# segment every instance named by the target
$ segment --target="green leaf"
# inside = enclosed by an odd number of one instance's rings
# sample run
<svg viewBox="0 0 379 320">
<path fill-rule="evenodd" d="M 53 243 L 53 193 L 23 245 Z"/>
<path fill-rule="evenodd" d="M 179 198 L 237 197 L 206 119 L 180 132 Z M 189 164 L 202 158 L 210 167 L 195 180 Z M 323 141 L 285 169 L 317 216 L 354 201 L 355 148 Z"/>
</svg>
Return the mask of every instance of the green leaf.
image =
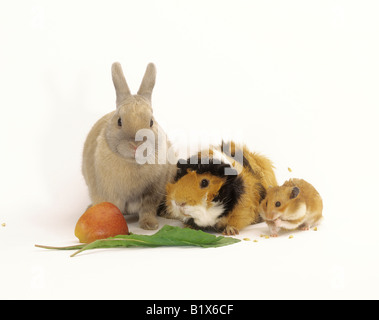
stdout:
<svg viewBox="0 0 379 320">
<path fill-rule="evenodd" d="M 37 246 L 43 248 L 65 250 L 79 250 L 70 256 L 74 256 L 81 252 L 92 249 L 105 248 L 130 247 L 148 247 L 171 246 L 197 246 L 205 248 L 214 247 L 220 247 L 240 242 L 239 239 L 229 237 L 217 236 L 198 230 L 187 228 L 174 227 L 169 225 L 166 225 L 153 235 L 139 235 L 135 234 L 125 235 L 120 235 L 105 239 L 97 240 L 91 243 L 82 245 L 66 247 L 55 247 Z"/>
</svg>

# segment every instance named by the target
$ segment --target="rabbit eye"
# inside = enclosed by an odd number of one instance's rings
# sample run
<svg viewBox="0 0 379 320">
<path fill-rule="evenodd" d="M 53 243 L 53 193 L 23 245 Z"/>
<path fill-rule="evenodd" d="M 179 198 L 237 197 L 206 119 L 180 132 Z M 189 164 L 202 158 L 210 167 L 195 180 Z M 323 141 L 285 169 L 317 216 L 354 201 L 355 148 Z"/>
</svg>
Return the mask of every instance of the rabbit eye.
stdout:
<svg viewBox="0 0 379 320">
<path fill-rule="evenodd" d="M 122 122 L 121 118 L 118 118 L 118 126 L 121 127 L 122 126 Z"/>
<path fill-rule="evenodd" d="M 281 206 L 281 202 L 277 201 L 275 204 L 276 207 L 280 207 Z"/>
<path fill-rule="evenodd" d="M 203 179 L 200 184 L 201 189 L 202 188 L 204 188 L 208 187 L 209 183 L 209 180 L 205 179 Z"/>
<path fill-rule="evenodd" d="M 150 127 L 152 127 L 154 123 L 152 118 L 150 121 Z"/>
</svg>

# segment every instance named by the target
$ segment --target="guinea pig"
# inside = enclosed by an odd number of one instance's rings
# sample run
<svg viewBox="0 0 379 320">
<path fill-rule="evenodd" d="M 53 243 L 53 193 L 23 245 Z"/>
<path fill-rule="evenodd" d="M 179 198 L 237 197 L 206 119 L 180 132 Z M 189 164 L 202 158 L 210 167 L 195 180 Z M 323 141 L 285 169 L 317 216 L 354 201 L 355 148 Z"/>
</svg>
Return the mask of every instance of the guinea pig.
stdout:
<svg viewBox="0 0 379 320">
<path fill-rule="evenodd" d="M 272 237 L 278 237 L 278 230 L 281 228 L 289 230 L 298 229 L 307 230 L 319 222 L 322 217 L 323 203 L 321 197 L 315 188 L 309 183 L 301 179 L 290 179 L 281 186 L 271 187 L 267 189 L 266 198 L 261 203 L 259 209 L 260 214 L 267 224 L 269 228 Z"/>
<path fill-rule="evenodd" d="M 237 235 L 241 229 L 251 224 L 261 222 L 258 210 L 260 201 L 265 198 L 267 186 L 277 185 L 272 163 L 269 159 L 256 153 L 252 153 L 245 147 L 237 147 L 232 141 L 217 148 L 202 151 L 193 157 L 183 161 L 179 160 L 177 165 L 178 169 L 174 184 L 169 182 L 166 186 L 165 217 L 182 220 L 186 226 L 192 228 L 220 232 L 226 235 Z M 239 160 L 235 156 L 240 155 Z"/>
</svg>

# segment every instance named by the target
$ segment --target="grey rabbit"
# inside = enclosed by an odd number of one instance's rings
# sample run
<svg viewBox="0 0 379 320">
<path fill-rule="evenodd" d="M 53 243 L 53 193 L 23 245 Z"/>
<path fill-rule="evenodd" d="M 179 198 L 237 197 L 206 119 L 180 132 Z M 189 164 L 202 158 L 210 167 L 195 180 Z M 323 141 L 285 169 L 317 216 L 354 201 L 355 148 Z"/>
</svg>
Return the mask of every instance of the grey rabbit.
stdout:
<svg viewBox="0 0 379 320">
<path fill-rule="evenodd" d="M 115 62 L 112 66 L 112 77 L 116 93 L 116 110 L 107 114 L 95 123 L 88 135 L 84 145 L 82 169 L 83 175 L 88 186 L 91 200 L 93 205 L 103 202 L 110 202 L 117 206 L 123 214 L 138 214 L 140 227 L 144 229 L 157 229 L 159 225 L 156 216 L 158 207 L 164 197 L 166 183 L 172 180 L 176 172 L 176 166 L 167 161 L 161 164 L 158 160 L 158 153 L 166 154 L 171 145 L 153 116 L 151 101 L 152 91 L 155 85 L 156 69 L 153 63 L 148 64 L 146 71 L 139 89 L 136 95 L 131 94 L 123 73 L 120 63 Z M 138 161 L 142 144 L 150 146 L 149 161 L 142 164 Z M 142 128 L 150 131 L 153 141 L 138 139 L 136 135 Z M 163 135 L 164 139 L 157 139 Z"/>
</svg>

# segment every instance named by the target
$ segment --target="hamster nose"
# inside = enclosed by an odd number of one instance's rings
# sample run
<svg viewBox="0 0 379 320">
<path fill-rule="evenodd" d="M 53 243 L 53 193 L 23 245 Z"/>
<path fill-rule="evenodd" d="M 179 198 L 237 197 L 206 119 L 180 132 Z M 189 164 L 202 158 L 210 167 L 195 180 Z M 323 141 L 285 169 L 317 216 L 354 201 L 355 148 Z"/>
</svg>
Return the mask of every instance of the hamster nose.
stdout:
<svg viewBox="0 0 379 320">
<path fill-rule="evenodd" d="M 276 215 L 277 216 L 275 212 L 269 212 L 271 213 L 267 214 L 267 220 L 268 220 L 272 221 L 276 219 Z"/>
</svg>

